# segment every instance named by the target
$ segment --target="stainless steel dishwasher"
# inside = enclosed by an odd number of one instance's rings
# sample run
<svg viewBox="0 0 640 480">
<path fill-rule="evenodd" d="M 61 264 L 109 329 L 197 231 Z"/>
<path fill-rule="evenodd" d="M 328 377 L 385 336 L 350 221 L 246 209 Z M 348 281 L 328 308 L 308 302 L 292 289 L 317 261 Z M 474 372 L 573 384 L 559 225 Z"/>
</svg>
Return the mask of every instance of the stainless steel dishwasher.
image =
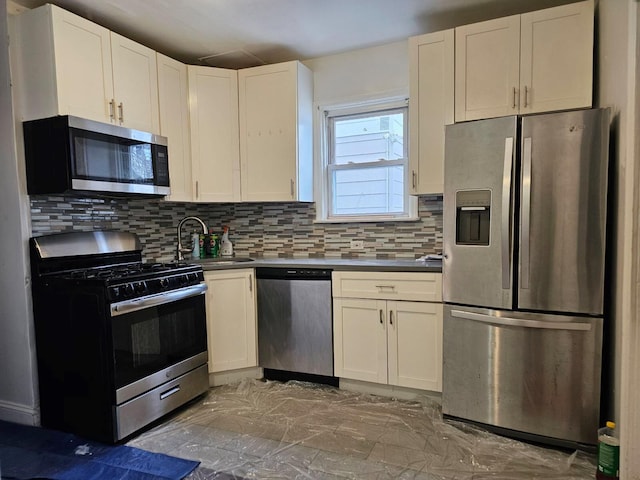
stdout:
<svg viewBox="0 0 640 480">
<path fill-rule="evenodd" d="M 257 268 L 256 272 L 257 286 L 258 326 L 259 365 L 265 369 L 333 377 L 333 337 L 332 314 L 331 270 L 323 269 L 293 268 Z"/>
</svg>

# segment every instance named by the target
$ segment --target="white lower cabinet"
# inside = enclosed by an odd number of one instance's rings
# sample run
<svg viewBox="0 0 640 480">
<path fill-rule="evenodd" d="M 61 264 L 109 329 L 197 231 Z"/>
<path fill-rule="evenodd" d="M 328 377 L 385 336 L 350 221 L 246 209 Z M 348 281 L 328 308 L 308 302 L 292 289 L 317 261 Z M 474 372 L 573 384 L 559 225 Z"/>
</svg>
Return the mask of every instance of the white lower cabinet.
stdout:
<svg viewBox="0 0 640 480">
<path fill-rule="evenodd" d="M 232 269 L 216 271 L 205 271 L 204 276 L 208 289 L 206 295 L 208 362 L 209 373 L 212 373 L 257 366 L 257 331 L 255 277 L 253 269 Z"/>
<path fill-rule="evenodd" d="M 378 272 L 334 272 L 334 369 L 336 377 L 435 391 L 442 391 L 442 324 L 443 312 L 442 303 L 431 301 L 408 301 L 402 299 L 402 288 L 392 288 L 394 282 L 389 277 L 395 278 L 399 283 L 409 284 L 413 281 L 423 284 L 431 278 L 440 286 L 440 273 L 422 273 L 382 274 Z M 349 276 L 354 280 L 380 284 L 379 298 L 357 298 L 341 297 L 342 291 L 340 285 L 349 285 Z M 425 295 L 426 299 L 433 300 L 433 295 Z"/>
</svg>

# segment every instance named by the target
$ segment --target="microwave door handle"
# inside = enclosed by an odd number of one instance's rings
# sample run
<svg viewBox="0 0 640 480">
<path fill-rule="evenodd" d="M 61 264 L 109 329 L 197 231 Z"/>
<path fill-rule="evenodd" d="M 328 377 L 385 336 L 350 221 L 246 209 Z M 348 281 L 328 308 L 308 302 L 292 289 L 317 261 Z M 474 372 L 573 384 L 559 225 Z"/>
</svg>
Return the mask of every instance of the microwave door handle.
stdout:
<svg viewBox="0 0 640 480">
<path fill-rule="evenodd" d="M 522 213 L 521 236 L 521 276 L 520 283 L 522 289 L 529 289 L 530 263 L 530 237 L 531 193 L 532 144 L 531 137 L 524 138 L 523 159 L 522 186 Z"/>
<path fill-rule="evenodd" d="M 510 259 L 511 245 L 510 204 L 511 196 L 512 166 L 514 137 L 505 137 L 502 195 L 501 226 L 501 245 L 502 249 L 501 253 L 502 261 L 502 289 L 510 289 L 510 279 L 511 263 Z"/>
</svg>

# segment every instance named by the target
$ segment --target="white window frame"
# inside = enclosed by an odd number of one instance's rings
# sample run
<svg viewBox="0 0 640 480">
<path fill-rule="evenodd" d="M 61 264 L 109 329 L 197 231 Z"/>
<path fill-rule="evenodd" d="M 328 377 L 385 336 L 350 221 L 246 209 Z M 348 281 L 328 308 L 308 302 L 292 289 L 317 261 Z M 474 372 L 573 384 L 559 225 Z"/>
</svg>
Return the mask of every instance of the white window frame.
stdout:
<svg viewBox="0 0 640 480">
<path fill-rule="evenodd" d="M 409 174 L 409 159 L 387 161 L 384 165 L 405 164 L 404 191 L 406 206 L 406 214 L 390 214 L 342 215 L 336 216 L 331 214 L 331 172 L 336 169 L 340 169 L 340 166 L 330 164 L 330 157 L 329 118 L 339 116 L 363 114 L 408 107 L 408 98 L 404 97 L 398 97 L 346 103 L 334 105 L 317 106 L 317 148 L 316 153 L 318 160 L 316 164 L 316 195 L 316 222 L 321 223 L 385 222 L 414 221 L 418 220 L 418 206 L 417 197 L 410 195 Z M 404 141 L 408 142 L 408 130 L 409 115 L 407 111 L 405 118 L 405 136 Z M 379 166 L 379 164 L 373 164 L 361 163 L 359 167 Z"/>
</svg>

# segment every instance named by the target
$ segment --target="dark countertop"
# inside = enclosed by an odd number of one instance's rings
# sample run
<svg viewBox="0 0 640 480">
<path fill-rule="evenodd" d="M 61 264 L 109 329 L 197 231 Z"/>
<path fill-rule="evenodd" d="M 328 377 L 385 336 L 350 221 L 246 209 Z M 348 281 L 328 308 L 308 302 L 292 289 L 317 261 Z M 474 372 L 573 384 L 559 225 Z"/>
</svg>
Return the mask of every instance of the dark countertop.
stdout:
<svg viewBox="0 0 640 480">
<path fill-rule="evenodd" d="M 396 271 L 429 272 L 442 273 L 442 264 L 440 260 L 419 261 L 408 259 L 376 259 L 356 258 L 352 259 L 344 258 L 255 258 L 251 261 L 236 261 L 223 258 L 199 259 L 187 260 L 187 262 L 202 265 L 204 271 L 214 270 L 267 267 L 282 268 L 325 268 L 334 270 L 383 271 Z"/>
</svg>

